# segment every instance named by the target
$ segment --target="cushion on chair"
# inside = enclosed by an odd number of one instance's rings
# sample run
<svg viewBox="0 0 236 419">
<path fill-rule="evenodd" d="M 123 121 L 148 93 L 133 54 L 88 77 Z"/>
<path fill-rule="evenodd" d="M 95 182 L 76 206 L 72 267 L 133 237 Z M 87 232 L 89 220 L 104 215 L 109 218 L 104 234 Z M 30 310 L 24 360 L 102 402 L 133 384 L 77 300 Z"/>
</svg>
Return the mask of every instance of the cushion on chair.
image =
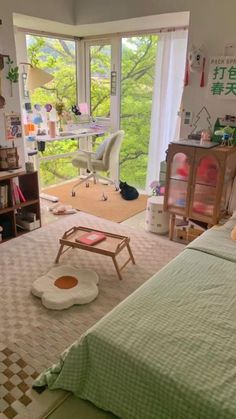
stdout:
<svg viewBox="0 0 236 419">
<path fill-rule="evenodd" d="M 107 137 L 98 147 L 95 153 L 95 158 L 102 161 L 103 157 L 106 147 L 110 140 L 110 137 Z"/>
<path fill-rule="evenodd" d="M 81 152 L 78 152 L 76 157 L 73 158 L 72 161 L 73 166 L 77 168 L 83 168 L 87 169 L 88 167 L 88 160 L 85 154 Z M 102 171 L 106 170 L 104 164 L 102 160 L 93 159 L 92 157 L 91 162 L 91 164 L 93 168 L 94 171 Z"/>
</svg>

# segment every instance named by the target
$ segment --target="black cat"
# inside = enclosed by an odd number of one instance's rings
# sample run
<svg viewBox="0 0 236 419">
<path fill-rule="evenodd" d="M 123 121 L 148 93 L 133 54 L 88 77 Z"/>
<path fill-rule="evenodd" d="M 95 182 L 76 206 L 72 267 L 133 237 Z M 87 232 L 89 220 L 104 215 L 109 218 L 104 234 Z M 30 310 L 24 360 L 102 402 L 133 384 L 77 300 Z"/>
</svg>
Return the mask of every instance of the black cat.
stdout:
<svg viewBox="0 0 236 419">
<path fill-rule="evenodd" d="M 128 200 L 133 200 L 138 198 L 139 194 L 137 190 L 137 189 L 132 186 L 129 185 L 125 182 L 120 181 L 119 183 L 120 193 L 123 199 Z"/>
</svg>

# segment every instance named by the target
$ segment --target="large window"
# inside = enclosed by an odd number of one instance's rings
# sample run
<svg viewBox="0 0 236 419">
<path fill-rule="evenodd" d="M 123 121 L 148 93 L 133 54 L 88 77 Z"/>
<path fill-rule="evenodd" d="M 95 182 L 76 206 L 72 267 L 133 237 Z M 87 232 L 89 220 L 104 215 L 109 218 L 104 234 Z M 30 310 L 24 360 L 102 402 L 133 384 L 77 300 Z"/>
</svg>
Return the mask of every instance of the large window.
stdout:
<svg viewBox="0 0 236 419">
<path fill-rule="evenodd" d="M 77 101 L 76 96 L 76 74 L 75 51 L 75 41 L 37 36 L 27 35 L 27 50 L 29 62 L 36 66 L 45 70 L 53 74 L 54 78 L 49 84 L 42 88 L 35 89 L 31 94 L 31 102 L 34 110 L 34 105 L 39 105 L 43 107 L 47 104 L 55 106 L 59 103 L 63 103 L 65 114 Z M 75 177 L 78 173 L 71 163 L 71 158 L 65 159 L 58 159 L 40 162 L 40 172 L 41 186 L 51 185 Z M 72 140 L 48 143 L 43 156 L 47 156 L 76 151 L 77 147 L 77 142 Z"/>
<path fill-rule="evenodd" d="M 157 51 L 161 52 L 161 35 L 147 34 L 128 37 L 123 36 L 92 41 L 81 41 L 79 53 L 82 59 L 77 65 L 82 86 L 78 86 L 81 91 L 80 100 L 88 102 L 90 112 L 93 117 L 109 118 L 113 130 L 122 129 L 126 132 L 120 154 L 120 179 L 141 189 L 145 189 L 148 165 L 148 158 L 151 120 Z M 44 88 L 36 89 L 31 96 L 32 105 L 38 104 L 43 106 L 48 103 L 55 105 L 59 102 L 64 102 L 65 111 L 69 111 L 72 105 L 77 103 L 76 84 L 76 65 L 75 58 L 76 46 L 75 41 L 27 35 L 27 44 L 29 61 L 54 74 L 54 80 Z M 78 171 L 71 165 L 71 158 L 64 159 L 60 158 L 41 162 L 40 169 L 41 185 L 45 186 L 70 179 L 78 175 Z M 77 141 L 67 140 L 48 144 L 44 156 L 64 154 L 76 151 L 78 146 Z M 111 89 L 111 72 L 118 77 L 116 87 Z"/>
<path fill-rule="evenodd" d="M 155 61 L 156 57 L 158 37 L 156 34 L 122 39 L 122 63 L 121 86 L 121 127 L 125 132 L 125 140 L 122 146 L 120 160 L 120 175 L 121 179 L 141 189 L 145 189 L 150 131 L 150 124 L 154 78 Z"/>
<path fill-rule="evenodd" d="M 90 85 L 90 112 L 92 116 L 97 117 L 110 117 L 110 85 L 111 63 L 111 45 L 104 43 L 106 44 L 89 45 L 89 63 Z"/>
</svg>

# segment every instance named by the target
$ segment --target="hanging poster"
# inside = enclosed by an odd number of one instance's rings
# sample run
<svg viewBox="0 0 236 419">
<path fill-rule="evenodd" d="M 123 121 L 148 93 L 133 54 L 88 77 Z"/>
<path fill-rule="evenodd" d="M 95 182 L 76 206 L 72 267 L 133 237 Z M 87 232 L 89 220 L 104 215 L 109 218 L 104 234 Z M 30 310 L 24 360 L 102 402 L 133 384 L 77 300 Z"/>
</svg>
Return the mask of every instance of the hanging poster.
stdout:
<svg viewBox="0 0 236 419">
<path fill-rule="evenodd" d="M 210 58 L 210 63 L 207 89 L 208 97 L 221 99 L 228 100 L 236 100 L 236 56 L 216 56 Z"/>
<path fill-rule="evenodd" d="M 8 140 L 14 140 L 22 137 L 22 132 L 21 115 L 17 113 L 7 113 L 9 114 L 5 114 L 5 119 L 6 139 Z"/>
</svg>

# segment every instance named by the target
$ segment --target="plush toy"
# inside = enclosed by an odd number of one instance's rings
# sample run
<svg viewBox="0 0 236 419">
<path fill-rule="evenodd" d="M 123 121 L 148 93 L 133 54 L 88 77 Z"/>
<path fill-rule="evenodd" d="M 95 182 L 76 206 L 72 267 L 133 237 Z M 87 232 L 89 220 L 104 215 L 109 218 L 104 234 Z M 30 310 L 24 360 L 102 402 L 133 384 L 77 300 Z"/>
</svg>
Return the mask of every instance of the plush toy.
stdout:
<svg viewBox="0 0 236 419">
<path fill-rule="evenodd" d="M 234 128 L 233 128 L 229 126 L 225 126 L 223 129 L 215 131 L 215 134 L 218 135 L 222 135 L 222 138 L 221 145 L 227 145 L 232 146 L 233 144 L 233 140 Z"/>
<path fill-rule="evenodd" d="M 76 116 L 80 116 L 81 114 L 81 113 L 80 109 L 78 105 L 73 105 L 71 111 L 72 109 L 72 111 Z"/>
<path fill-rule="evenodd" d="M 215 158 L 211 156 L 207 156 L 201 160 L 197 170 L 197 177 L 200 181 L 200 179 L 207 184 L 216 185 L 218 177 L 219 170 Z"/>
<path fill-rule="evenodd" d="M 189 173 L 189 165 L 187 157 L 185 155 L 179 154 L 177 158 L 176 156 L 176 160 L 178 164 L 178 166 L 176 170 L 176 173 L 183 178 L 187 178 Z"/>
<path fill-rule="evenodd" d="M 236 228 L 235 226 L 231 232 L 231 238 L 232 240 L 236 240 Z"/>
<path fill-rule="evenodd" d="M 205 83 L 205 79 L 204 81 L 205 75 L 205 66 L 206 60 L 205 56 L 204 47 L 203 46 L 199 47 L 192 45 L 188 54 L 188 55 L 185 72 L 185 81 L 184 83 L 186 87 L 189 84 L 190 72 L 201 72 L 200 87 L 204 87 Z"/>
</svg>

